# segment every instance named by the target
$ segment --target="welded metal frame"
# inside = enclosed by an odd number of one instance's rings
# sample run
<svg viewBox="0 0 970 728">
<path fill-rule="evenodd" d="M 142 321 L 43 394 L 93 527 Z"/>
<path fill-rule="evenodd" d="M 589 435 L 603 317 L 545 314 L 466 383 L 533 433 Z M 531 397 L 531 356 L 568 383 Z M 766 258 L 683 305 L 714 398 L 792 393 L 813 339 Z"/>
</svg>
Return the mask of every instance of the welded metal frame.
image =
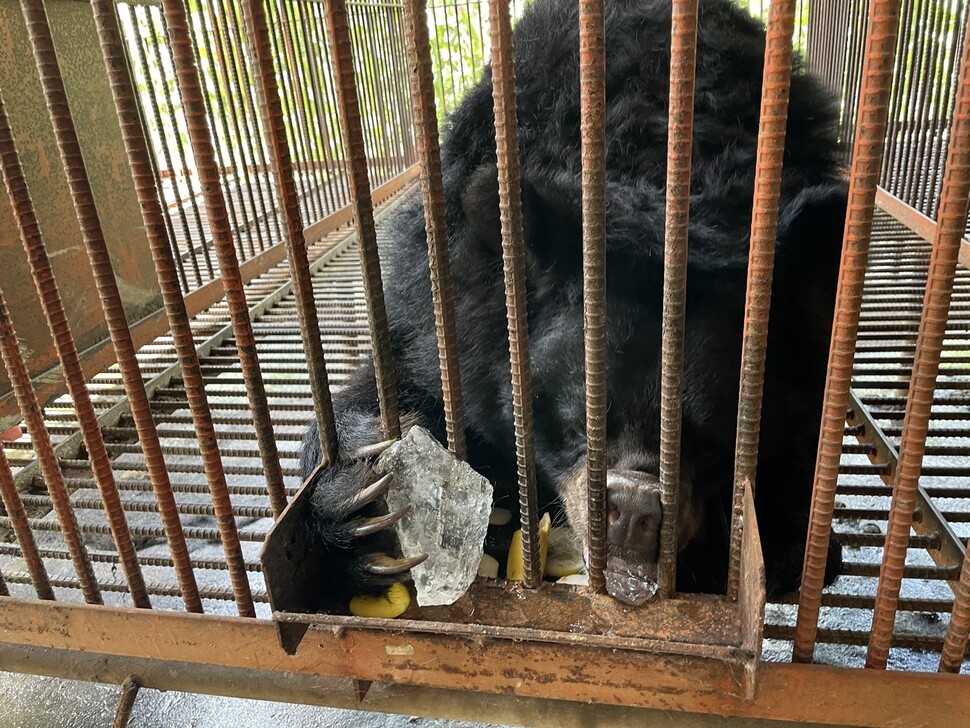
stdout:
<svg viewBox="0 0 970 728">
<path fill-rule="evenodd" d="M 348 218 L 350 207 L 308 227 L 306 215 L 319 217 L 337 199 L 335 189 L 310 189 L 301 172 L 326 173 L 343 163 L 360 245 L 385 435 L 400 435 L 383 301 L 371 186 L 361 109 L 370 108 L 387 124 L 382 87 L 357 85 L 348 3 L 330 0 L 298 17 L 286 0 L 272 4 L 284 27 L 273 34 L 261 0 L 241 0 L 250 43 L 240 48 L 217 22 L 229 5 L 206 5 L 213 39 L 200 38 L 181 0 L 161 0 L 172 60 L 221 278 L 196 291 L 199 307 L 224 286 L 231 323 L 201 345 L 193 340 L 184 268 L 161 202 L 160 181 L 111 0 L 93 0 L 109 76 L 164 299 L 165 313 L 181 361 L 145 383 L 135 357 L 137 339 L 124 316 L 85 172 L 42 0 L 20 0 L 126 387 L 125 399 L 97 414 L 86 390 L 86 370 L 67 324 L 1 102 L 0 144 L 6 180 L 81 423 L 79 433 L 52 446 L 1 295 L 0 320 L 4 359 L 41 458 L 16 476 L 0 457 L 0 492 L 40 600 L 5 599 L 0 614 L 0 654 L 19 647 L 23 669 L 57 673 L 45 649 L 82 664 L 95 653 L 127 684 L 118 715 L 122 721 L 140 687 L 185 686 L 156 668 L 180 664 L 212 669 L 220 689 L 267 698 L 258 677 L 270 673 L 351 679 L 359 703 L 373 682 L 623 706 L 867 725 L 901 717 L 926 725 L 925 702 L 934 699 L 933 721 L 970 722 L 965 680 L 950 675 L 890 677 L 883 672 L 763 664 L 764 574 L 753 494 L 757 446 L 796 0 L 777 0 L 770 7 L 746 307 L 728 593 L 719 597 L 676 595 L 673 586 L 676 545 L 670 527 L 663 534 L 662 586 L 667 598 L 630 611 L 603 594 L 606 496 L 606 288 L 605 45 L 603 0 L 579 0 L 583 174 L 583 226 L 590 588 L 542 584 L 538 572 L 535 488 L 529 407 L 528 352 L 509 7 L 501 0 L 490 2 L 500 201 L 526 571 L 525 584 L 481 579 L 453 608 L 412 608 L 397 620 L 353 618 L 327 600 L 322 561 L 309 545 L 305 528 L 311 483 L 290 496 L 284 481 L 252 325 L 259 308 L 294 292 L 326 462 L 336 458 L 336 434 L 310 274 L 337 250 L 311 262 L 306 241 Z M 845 46 L 845 63 L 826 70 L 849 90 L 842 130 L 856 133 L 845 244 L 805 576 L 795 632 L 795 661 L 811 661 L 846 414 L 894 487 L 889 543 L 880 576 L 868 667 L 885 668 L 910 522 L 918 506 L 940 540 L 936 555 L 950 569 L 962 565 L 940 670 L 959 669 L 970 626 L 970 557 L 918 483 L 942 335 L 968 208 L 970 46 L 966 46 L 937 223 L 878 189 L 881 169 L 909 175 L 896 189 L 926 208 L 927 189 L 911 159 L 883 164 L 892 104 L 904 102 L 891 94 L 901 0 L 871 0 L 868 17 L 856 7 L 850 23 L 870 30 L 866 41 Z M 910 385 L 922 395 L 909 401 L 897 452 L 849 389 L 872 219 L 877 204 L 906 218 L 933 241 L 933 262 Z M 675 0 L 664 312 L 664 506 L 676 508 L 686 256 L 697 0 Z M 466 452 L 431 54 L 424 0 L 403 0 L 417 161 L 421 172 L 448 444 L 459 458 Z M 236 341 L 274 521 L 261 557 L 273 619 L 257 620 L 229 492 L 198 357 L 230 336 Z M 186 388 L 239 618 L 194 614 L 203 608 L 148 399 L 178 373 Z M 152 612 L 102 433 L 130 410 L 144 452 L 187 612 Z M 76 452 L 85 440 L 136 610 L 103 606 L 75 522 L 57 457 Z M 41 469 L 90 605 L 56 603 L 17 487 Z M 266 135 L 284 241 L 266 248 L 260 229 L 245 249 L 234 199 L 258 208 L 254 190 L 224 179 L 227 168 L 258 166 L 256 148 L 230 150 L 231 164 L 213 144 L 214 137 Z M 261 130 L 207 96 L 198 59 L 201 42 L 228 87 L 240 88 L 251 63 L 263 109 Z M 329 49 L 333 82 L 315 65 L 288 86 L 273 75 L 272 58 L 292 58 L 314 44 Z M 245 297 L 246 278 L 281 262 L 287 255 L 292 280 L 253 308 Z M 920 118 L 918 149 L 927 150 L 928 96 L 910 95 L 905 105 Z M 342 123 L 324 119 L 306 84 L 318 99 L 334 90 Z M 817 705 L 818 689 L 835 686 L 863 691 Z M 931 67 L 943 51 L 920 38 L 919 67 Z M 324 130 L 336 131 L 345 146 L 345 162 L 334 160 Z M 301 117 L 298 134 L 284 124 L 284 103 Z M 900 684 L 922 686 L 919 696 L 900 694 Z M 406 181 L 407 172 L 385 183 L 385 193 Z M 304 171 L 290 155 L 298 146 L 304 151 Z M 906 4 L 928 18 L 928 5 Z M 229 688 L 229 672 L 244 679 Z"/>
</svg>

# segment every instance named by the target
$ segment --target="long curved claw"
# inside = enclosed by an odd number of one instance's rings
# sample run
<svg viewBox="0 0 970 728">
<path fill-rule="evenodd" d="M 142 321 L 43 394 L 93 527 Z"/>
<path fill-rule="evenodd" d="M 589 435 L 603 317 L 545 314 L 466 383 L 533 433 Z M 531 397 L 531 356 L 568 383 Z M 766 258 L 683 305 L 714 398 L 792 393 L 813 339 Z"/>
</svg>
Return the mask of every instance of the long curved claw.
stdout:
<svg viewBox="0 0 970 728">
<path fill-rule="evenodd" d="M 367 459 L 379 456 L 398 440 L 394 439 L 389 439 L 370 445 L 364 446 L 355 451 L 354 456 L 355 459 Z"/>
<path fill-rule="evenodd" d="M 351 531 L 351 537 L 358 538 L 368 536 L 381 531 L 392 526 L 411 511 L 413 505 L 409 504 L 392 513 L 382 516 L 364 519 L 362 519 L 352 526 Z"/>
<path fill-rule="evenodd" d="M 386 493 L 393 479 L 393 473 L 388 473 L 377 481 L 358 492 L 351 501 L 348 508 L 348 512 L 353 512 L 372 502 Z"/>
<path fill-rule="evenodd" d="M 362 557 L 361 564 L 364 571 L 375 576 L 389 576 L 403 574 L 422 563 L 429 557 L 426 553 L 414 557 L 399 559 L 382 554 L 373 554 Z"/>
</svg>

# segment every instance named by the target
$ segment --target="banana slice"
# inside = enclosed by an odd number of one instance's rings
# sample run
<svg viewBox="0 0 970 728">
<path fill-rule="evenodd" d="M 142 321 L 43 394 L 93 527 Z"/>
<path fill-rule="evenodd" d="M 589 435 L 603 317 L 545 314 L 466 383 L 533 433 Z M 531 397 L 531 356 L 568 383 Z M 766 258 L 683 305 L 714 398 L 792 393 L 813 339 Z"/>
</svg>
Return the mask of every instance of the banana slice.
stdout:
<svg viewBox="0 0 970 728">
<path fill-rule="evenodd" d="M 388 588 L 382 596 L 359 595 L 350 599 L 349 610 L 352 615 L 360 617 L 372 617 L 393 619 L 401 615 L 408 609 L 411 599 L 409 592 L 403 584 L 395 583 Z"/>
<path fill-rule="evenodd" d="M 511 543 L 507 565 L 507 580 L 520 581 L 524 579 L 522 538 L 521 530 L 517 530 L 513 535 Z M 539 523 L 540 575 L 545 574 L 551 524 L 551 516 L 546 512 Z"/>
</svg>

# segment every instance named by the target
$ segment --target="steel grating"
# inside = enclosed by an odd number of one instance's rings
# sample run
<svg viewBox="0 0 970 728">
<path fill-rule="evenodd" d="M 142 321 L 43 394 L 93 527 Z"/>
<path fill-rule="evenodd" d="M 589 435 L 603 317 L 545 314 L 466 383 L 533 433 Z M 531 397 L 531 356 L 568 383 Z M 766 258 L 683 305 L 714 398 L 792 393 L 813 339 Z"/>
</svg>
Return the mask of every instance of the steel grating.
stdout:
<svg viewBox="0 0 970 728">
<path fill-rule="evenodd" d="M 824 595 L 816 660 L 832 664 L 863 665 L 889 504 L 893 449 L 898 443 L 930 249 L 928 244 L 881 211 L 875 219 L 853 383 L 856 398 L 845 433 L 835 527 L 844 545 L 845 573 Z M 926 498 L 919 510 L 908 557 L 890 667 L 935 671 L 953 600 L 948 581 L 959 575 L 958 556 L 970 533 L 970 383 L 970 270 L 958 271 L 922 485 Z M 225 303 L 221 302 L 193 319 L 193 328 L 225 465 L 257 614 L 264 619 L 270 615 L 257 555 L 272 518 Z M 146 382 L 206 612 L 234 614 L 233 597 L 189 414 L 178 376 L 171 339 L 163 336 L 139 351 L 138 359 Z M 297 456 L 302 431 L 314 415 L 287 264 L 284 260 L 246 286 L 288 494 L 298 487 Z M 116 367 L 93 378 L 91 388 L 154 607 L 184 609 L 132 422 L 123 407 L 124 393 Z M 371 345 L 355 236 L 345 227 L 310 246 L 314 289 L 332 386 L 336 390 Z M 62 397 L 45 411 L 106 603 L 131 606 L 87 460 L 81 450 L 69 398 Z M 79 601 L 81 596 L 67 551 L 34 461 L 27 436 L 5 446 L 58 600 Z M 795 615 L 794 596 L 766 608 L 766 659 L 789 660 Z M 33 597 L 29 575 L 5 518 L 0 520 L 0 566 L 14 596 Z M 378 215 L 379 242 L 387 245 L 386 216 L 414 187 L 385 203 Z"/>
</svg>

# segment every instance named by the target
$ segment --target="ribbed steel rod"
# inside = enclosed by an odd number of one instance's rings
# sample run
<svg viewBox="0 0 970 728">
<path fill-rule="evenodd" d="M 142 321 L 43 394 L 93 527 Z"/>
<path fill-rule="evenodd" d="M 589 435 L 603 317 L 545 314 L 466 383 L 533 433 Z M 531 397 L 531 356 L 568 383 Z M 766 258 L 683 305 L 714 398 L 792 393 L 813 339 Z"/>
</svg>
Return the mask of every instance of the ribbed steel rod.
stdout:
<svg viewBox="0 0 970 728">
<path fill-rule="evenodd" d="M 774 262 L 792 67 L 792 35 L 794 30 L 795 0 L 771 0 L 767 27 L 749 250 L 738 410 L 727 595 L 733 600 L 738 596 L 741 561 L 742 533 L 745 515 L 750 518 L 755 515 L 743 513 L 744 491 L 750 489 L 754 491 L 757 467 Z"/>
<path fill-rule="evenodd" d="M 201 369 L 183 296 L 177 285 L 176 267 L 166 235 L 163 210 L 151 173 L 150 152 L 144 129 L 139 122 L 134 84 L 125 64 L 125 56 L 113 0 L 92 0 L 92 7 L 117 114 L 164 304 L 196 435 L 200 454 L 235 597 L 241 615 L 253 616 L 251 593 L 214 426 L 206 395 Z"/>
<path fill-rule="evenodd" d="M 861 95 L 855 130 L 856 135 L 848 197 L 848 208 L 824 398 L 818 455 L 794 642 L 793 661 L 809 662 L 813 659 L 824 575 L 828 552 L 856 339 L 866 271 L 875 197 L 884 145 L 897 36 L 900 0 L 872 0 L 869 10 L 869 21 Z"/>
<path fill-rule="evenodd" d="M 202 607 L 168 472 L 120 294 L 69 105 L 56 54 L 43 0 L 20 0 L 63 166 L 65 170 L 82 235 L 132 415 L 168 544 L 176 565 L 175 569 L 187 611 L 201 611 Z M 118 527 L 128 530 L 123 515 L 118 521 Z M 112 478 L 110 488 L 116 488 Z"/>
<path fill-rule="evenodd" d="M 233 232 L 229 221 L 206 113 L 206 107 L 184 6 L 181 0 L 162 0 L 172 54 L 181 92 L 185 117 L 202 187 L 209 225 L 217 253 L 238 353 L 244 378 L 257 441 L 270 498 L 276 511 L 286 500 L 283 479 L 264 382 L 261 374 L 255 339 L 237 257 L 234 248 Z"/>
<path fill-rule="evenodd" d="M 532 406 L 531 366 L 526 298 L 525 243 L 523 231 L 518 128 L 515 93 L 515 74 L 513 42 L 508 0 L 489 0 L 489 16 L 497 167 L 505 285 L 519 493 L 519 508 L 522 538 L 524 583 L 527 588 L 537 588 L 542 582 L 538 533 L 538 511 Z"/>
<path fill-rule="evenodd" d="M 397 385 L 391 351 L 371 194 L 360 107 L 345 0 L 329 0 L 326 4 L 328 32 L 339 104 L 345 151 L 349 166 L 349 177 L 354 209 L 364 287 L 371 333 L 372 351 L 383 430 L 388 439 L 399 437 L 401 433 L 397 399 Z"/>
<path fill-rule="evenodd" d="M 693 130 L 698 0 L 675 0 L 672 4 L 670 81 L 668 131 L 663 306 L 661 386 L 660 480 L 663 514 L 660 545 L 659 582 L 662 597 L 671 598 L 676 590 L 677 521 L 681 466 L 681 436 L 683 405 L 684 338 L 690 197 L 691 159 Z"/>
<path fill-rule="evenodd" d="M 607 390 L 606 365 L 607 354 L 606 315 L 606 235 L 605 212 L 606 165 L 605 110 L 606 105 L 604 0 L 580 0 L 579 8 L 583 252 L 586 415 L 586 477 L 588 493 L 588 562 L 589 586 L 601 592 L 605 587 L 603 572 L 606 562 L 607 498 L 606 480 Z"/>
<path fill-rule="evenodd" d="M 406 43 L 411 75 L 411 97 L 418 156 L 420 163 L 430 269 L 443 398 L 449 449 L 458 457 L 464 459 L 467 453 L 460 377 L 458 343 L 454 309 L 444 191 L 442 179 L 430 43 L 426 11 L 426 0 L 404 0 Z"/>
<path fill-rule="evenodd" d="M 330 464 L 336 462 L 337 442 L 329 380 L 309 266 L 303 223 L 299 208 L 299 201 L 274 71 L 270 40 L 264 7 L 261 0 L 247 0 L 242 4 L 244 20 L 256 65 L 256 73 L 266 105 L 265 113 L 271 151 L 286 231 L 285 237 L 298 317 L 310 378 L 310 385 L 323 455 Z"/>
<path fill-rule="evenodd" d="M 958 259 L 970 209 L 970 43 L 966 43 L 963 50 L 957 99 L 953 114 L 939 211 L 930 260 L 922 313 L 910 379 L 892 498 L 866 661 L 866 667 L 885 669 L 889 654 L 921 471 Z"/>
<path fill-rule="evenodd" d="M 26 511 L 3 447 L 0 442 L 0 500 L 9 519 L 22 556 L 29 572 L 38 599 L 51 600 L 55 598 L 47 572 L 30 528 Z M 17 341 L 8 326 L 10 320 L 3 297 L 0 291 L 0 335 L 5 341 L 8 336 L 15 342 Z"/>
<path fill-rule="evenodd" d="M 101 604 L 102 599 L 90 559 L 77 523 L 63 475 L 44 421 L 44 415 L 36 396 L 26 365 L 19 348 L 17 336 L 3 296 L 0 290 L 0 346 L 7 374 L 31 439 L 31 445 L 39 463 L 43 482 L 48 492 L 63 537 L 71 557 L 85 600 L 89 603 Z M 4 176 L 12 169 L 5 156 L 12 147 L 8 144 L 9 134 L 3 104 L 0 98 L 0 154 L 4 155 Z"/>
<path fill-rule="evenodd" d="M 0 147 L 8 193 L 37 290 L 78 419 L 94 475 L 105 506 L 105 510 L 133 600 L 136 607 L 151 608 L 114 479 L 110 459 L 105 446 L 83 372 L 75 341 L 69 326 L 61 297 L 44 244 L 4 108 L 0 103 Z M 51 450 L 50 457 L 56 459 Z"/>
</svg>

